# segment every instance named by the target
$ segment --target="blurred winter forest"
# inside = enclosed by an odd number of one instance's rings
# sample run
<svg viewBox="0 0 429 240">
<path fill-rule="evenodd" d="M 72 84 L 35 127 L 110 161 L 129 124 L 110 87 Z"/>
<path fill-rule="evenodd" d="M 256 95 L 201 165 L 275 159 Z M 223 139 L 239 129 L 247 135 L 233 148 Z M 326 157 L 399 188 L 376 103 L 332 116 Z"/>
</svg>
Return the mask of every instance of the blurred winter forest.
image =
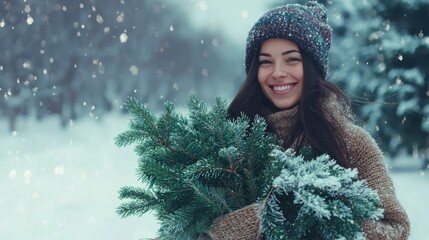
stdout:
<svg viewBox="0 0 429 240">
<path fill-rule="evenodd" d="M 84 117 L 102 118 L 107 112 L 122 111 L 121 104 L 128 95 L 140 98 L 152 108 L 160 108 L 165 101 L 172 101 L 178 105 L 183 105 L 191 92 L 208 102 L 212 102 L 215 96 L 223 96 L 230 100 L 238 89 L 244 77 L 243 61 L 246 35 L 254 21 L 267 9 L 285 3 L 306 1 L 258 1 L 259 13 L 243 11 L 234 13 L 246 23 L 241 26 L 224 11 L 209 12 L 210 3 L 222 4 L 225 11 L 234 3 L 228 1 L 118 0 L 3 0 L 0 9 L 0 117 L 7 119 L 9 132 L 19 131 L 19 119 L 31 117 L 41 121 L 50 116 L 58 116 L 63 127 Z M 348 94 L 362 123 L 379 142 L 386 153 L 393 157 L 404 152 L 422 160 L 422 167 L 426 168 L 429 140 L 429 0 L 330 0 L 320 2 L 326 5 L 330 24 L 334 31 L 329 79 L 340 85 Z M 205 22 L 204 14 L 217 14 L 216 21 Z M 237 27 L 237 37 L 230 27 Z"/>
</svg>

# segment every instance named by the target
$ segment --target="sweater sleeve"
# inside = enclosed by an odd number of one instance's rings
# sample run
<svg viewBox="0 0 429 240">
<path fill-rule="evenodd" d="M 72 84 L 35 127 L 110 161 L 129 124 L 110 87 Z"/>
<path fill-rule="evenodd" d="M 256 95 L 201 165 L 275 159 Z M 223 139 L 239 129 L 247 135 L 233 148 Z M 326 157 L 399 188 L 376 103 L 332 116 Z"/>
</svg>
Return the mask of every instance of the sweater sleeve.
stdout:
<svg viewBox="0 0 429 240">
<path fill-rule="evenodd" d="M 252 204 L 221 217 L 214 220 L 210 228 L 209 232 L 209 236 L 214 240 L 257 240 L 261 238 L 260 233 L 260 221 L 257 215 L 257 208 L 256 204 Z"/>
<path fill-rule="evenodd" d="M 360 179 L 366 179 L 368 186 L 378 192 L 384 212 L 383 218 L 376 222 L 364 222 L 361 227 L 369 240 L 381 240 L 385 239 L 398 240 L 404 240 L 408 238 L 410 225 L 408 218 L 404 210 L 396 198 L 394 187 L 386 168 L 382 152 L 374 140 L 367 131 L 355 125 L 349 124 L 346 129 L 345 139 L 348 151 L 348 155 L 350 167 L 356 168 Z"/>
</svg>

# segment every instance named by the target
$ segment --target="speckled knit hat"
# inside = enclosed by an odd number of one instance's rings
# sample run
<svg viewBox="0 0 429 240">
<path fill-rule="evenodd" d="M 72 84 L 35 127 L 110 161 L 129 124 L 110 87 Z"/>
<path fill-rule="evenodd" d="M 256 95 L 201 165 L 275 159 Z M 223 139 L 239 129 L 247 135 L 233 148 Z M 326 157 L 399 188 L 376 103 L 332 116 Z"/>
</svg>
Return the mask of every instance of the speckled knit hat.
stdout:
<svg viewBox="0 0 429 240">
<path fill-rule="evenodd" d="M 304 5 L 294 4 L 289 4 L 274 8 L 266 13 L 258 20 L 250 31 L 247 40 L 245 63 L 246 74 L 248 73 L 252 59 L 259 49 L 262 42 L 270 38 L 276 38 L 289 39 L 297 44 L 301 51 L 305 52 L 314 62 L 324 78 L 326 77 L 328 69 L 328 52 L 331 45 L 331 40 L 332 30 L 327 21 L 326 7 L 314 1 L 310 1 Z"/>
</svg>

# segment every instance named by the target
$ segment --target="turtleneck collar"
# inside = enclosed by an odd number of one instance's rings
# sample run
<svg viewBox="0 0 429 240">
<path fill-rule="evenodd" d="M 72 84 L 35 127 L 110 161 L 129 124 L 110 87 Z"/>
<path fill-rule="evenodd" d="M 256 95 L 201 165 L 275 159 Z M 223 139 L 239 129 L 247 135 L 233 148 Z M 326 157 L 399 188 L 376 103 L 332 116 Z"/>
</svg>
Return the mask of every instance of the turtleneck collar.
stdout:
<svg viewBox="0 0 429 240">
<path fill-rule="evenodd" d="M 289 133 L 291 128 L 295 123 L 297 121 L 299 105 L 295 105 L 293 108 L 281 110 L 272 113 L 267 115 L 267 118 L 266 116 L 268 126 L 273 130 L 274 130 L 275 134 L 281 138 L 282 139 L 286 139 Z"/>
</svg>

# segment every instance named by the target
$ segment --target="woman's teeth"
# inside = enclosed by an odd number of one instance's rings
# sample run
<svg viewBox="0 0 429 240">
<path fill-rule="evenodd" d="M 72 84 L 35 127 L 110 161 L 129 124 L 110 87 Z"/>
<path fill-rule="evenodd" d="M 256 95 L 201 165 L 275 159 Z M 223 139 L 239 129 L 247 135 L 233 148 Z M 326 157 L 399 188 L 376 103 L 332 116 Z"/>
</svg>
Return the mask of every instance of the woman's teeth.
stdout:
<svg viewBox="0 0 429 240">
<path fill-rule="evenodd" d="M 284 91 L 289 89 L 293 86 L 291 85 L 285 85 L 281 86 L 275 86 L 272 88 L 276 91 Z"/>
</svg>

